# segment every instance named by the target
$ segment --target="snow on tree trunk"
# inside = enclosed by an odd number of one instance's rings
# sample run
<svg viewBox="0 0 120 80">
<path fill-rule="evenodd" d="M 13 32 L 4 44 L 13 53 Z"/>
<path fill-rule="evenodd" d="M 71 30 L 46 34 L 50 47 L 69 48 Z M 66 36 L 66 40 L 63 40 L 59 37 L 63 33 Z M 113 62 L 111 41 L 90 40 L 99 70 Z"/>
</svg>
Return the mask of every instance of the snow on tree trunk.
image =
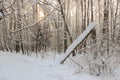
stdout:
<svg viewBox="0 0 120 80">
<path fill-rule="evenodd" d="M 95 26 L 95 24 L 94 23 L 90 23 L 84 32 L 81 34 L 80 35 L 67 49 L 65 53 L 66 54 L 65 57 L 61 62 L 61 64 L 64 63 L 65 60 L 70 56 L 72 51 L 79 45 L 90 32 Z"/>
</svg>

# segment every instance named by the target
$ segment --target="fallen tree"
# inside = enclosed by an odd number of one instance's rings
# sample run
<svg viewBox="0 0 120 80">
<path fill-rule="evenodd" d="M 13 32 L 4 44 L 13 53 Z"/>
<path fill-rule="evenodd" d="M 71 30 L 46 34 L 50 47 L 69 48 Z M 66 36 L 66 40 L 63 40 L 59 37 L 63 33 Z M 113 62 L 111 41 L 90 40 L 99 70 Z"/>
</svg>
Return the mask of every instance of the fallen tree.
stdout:
<svg viewBox="0 0 120 80">
<path fill-rule="evenodd" d="M 67 49 L 65 52 L 65 57 L 61 62 L 62 65 L 66 60 L 72 53 L 72 52 L 78 45 L 82 43 L 82 42 L 89 34 L 95 27 L 95 24 L 94 23 L 90 23 L 83 33 L 81 34 L 80 35 Z"/>
</svg>

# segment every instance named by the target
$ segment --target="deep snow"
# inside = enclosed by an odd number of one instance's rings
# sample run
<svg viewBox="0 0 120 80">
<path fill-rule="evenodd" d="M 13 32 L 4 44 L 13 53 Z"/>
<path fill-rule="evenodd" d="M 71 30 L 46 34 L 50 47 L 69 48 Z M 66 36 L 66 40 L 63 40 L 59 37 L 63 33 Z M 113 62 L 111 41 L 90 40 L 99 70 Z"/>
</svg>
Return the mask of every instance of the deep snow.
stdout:
<svg viewBox="0 0 120 80">
<path fill-rule="evenodd" d="M 5 52 L 1 52 L 0 50 L 0 80 L 99 80 L 96 78 L 88 75 L 80 74 L 74 74 L 74 69 L 70 68 L 69 66 L 61 65 L 57 62 L 51 59 L 50 61 L 50 59 L 42 60 L 38 58 L 26 56 L 24 55 L 11 53 Z"/>
<path fill-rule="evenodd" d="M 4 52 L 0 51 L 0 80 L 119 80 L 119 77 L 117 78 L 112 78 L 111 76 L 107 77 L 102 77 L 90 76 L 89 74 L 83 73 L 77 73 L 76 74 L 75 69 L 74 69 L 69 65 L 62 65 L 59 63 L 60 61 L 61 60 L 57 58 L 61 58 L 65 55 L 61 56 L 63 55 L 58 55 L 57 54 L 56 59 L 55 59 L 48 57 L 46 59 L 42 59 L 39 57 L 37 58 L 33 56 L 28 56 L 20 54 L 10 53 L 8 52 Z M 118 75 L 119 76 L 119 71 L 120 69 L 116 71 Z M 57 57 L 58 56 L 60 57 Z"/>
</svg>

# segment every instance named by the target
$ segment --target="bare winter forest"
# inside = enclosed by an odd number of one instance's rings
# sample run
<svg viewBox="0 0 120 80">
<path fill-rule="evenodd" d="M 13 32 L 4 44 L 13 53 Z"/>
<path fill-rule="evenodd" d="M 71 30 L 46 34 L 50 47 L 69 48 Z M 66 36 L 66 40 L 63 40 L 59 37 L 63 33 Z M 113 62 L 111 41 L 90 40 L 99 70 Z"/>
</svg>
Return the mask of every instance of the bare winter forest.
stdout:
<svg viewBox="0 0 120 80">
<path fill-rule="evenodd" d="M 49 51 L 53 52 L 54 57 L 56 54 L 65 52 L 65 58 L 63 57 L 61 61 L 62 65 L 65 62 L 69 64 L 70 62 L 77 66 L 77 72 L 82 71 L 88 70 L 90 75 L 96 75 L 98 76 L 106 73 L 107 74 L 114 75 L 114 71 L 119 68 L 120 71 L 120 0 L 0 0 L 0 50 L 3 51 L 13 52 L 20 53 L 20 52 L 25 55 L 30 55 L 34 52 L 37 57 L 40 55 L 45 56 Z M 75 46 L 68 49 L 68 48 L 86 29 L 90 23 L 94 23 L 95 24 L 95 28 L 91 29 L 91 31 Z M 71 61 L 66 61 L 69 60 Z"/>
</svg>

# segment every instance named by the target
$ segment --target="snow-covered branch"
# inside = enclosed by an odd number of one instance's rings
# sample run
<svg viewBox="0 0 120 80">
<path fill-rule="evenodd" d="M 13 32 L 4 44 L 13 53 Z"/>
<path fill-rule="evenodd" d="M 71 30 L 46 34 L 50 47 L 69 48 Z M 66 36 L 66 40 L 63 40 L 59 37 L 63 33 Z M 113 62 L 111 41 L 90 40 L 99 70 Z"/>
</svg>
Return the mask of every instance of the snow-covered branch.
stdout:
<svg viewBox="0 0 120 80">
<path fill-rule="evenodd" d="M 83 33 L 81 34 L 80 35 L 68 48 L 65 53 L 66 54 L 65 58 L 61 61 L 61 64 L 64 63 L 65 60 L 70 56 L 72 51 L 78 46 L 76 45 L 79 45 L 90 32 L 95 26 L 95 24 L 94 23 L 90 23 L 89 25 Z"/>
</svg>

